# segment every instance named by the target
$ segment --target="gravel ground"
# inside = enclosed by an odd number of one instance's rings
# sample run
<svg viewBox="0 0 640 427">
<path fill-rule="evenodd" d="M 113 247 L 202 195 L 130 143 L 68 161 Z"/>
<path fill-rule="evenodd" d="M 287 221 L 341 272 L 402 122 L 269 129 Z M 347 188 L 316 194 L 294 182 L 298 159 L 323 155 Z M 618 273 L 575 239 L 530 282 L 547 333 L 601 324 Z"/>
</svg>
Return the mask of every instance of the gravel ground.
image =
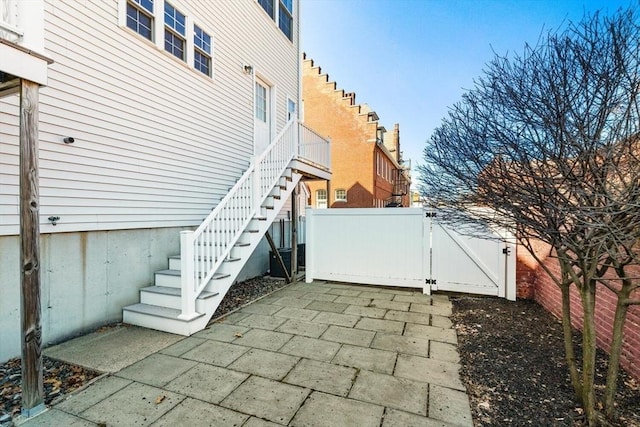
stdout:
<svg viewBox="0 0 640 427">
<path fill-rule="evenodd" d="M 43 362 L 45 403 L 48 405 L 63 396 L 81 387 L 102 373 L 43 356 Z M 10 420 L 21 412 L 21 360 L 17 358 L 0 365 L 0 427 L 10 426 L 14 423 Z M 214 319 L 232 311 L 260 297 L 270 293 L 286 285 L 285 281 L 281 279 L 273 279 L 269 277 L 261 277 L 242 282 L 232 286 L 213 316 Z"/>
<path fill-rule="evenodd" d="M 510 302 L 503 299 L 460 296 L 452 297 L 454 312 L 452 319 L 457 330 L 462 367 L 461 375 L 469 393 L 475 426 L 578 426 L 583 424 L 582 410 L 574 402 L 564 355 L 561 323 L 536 303 L 531 301 Z M 619 379 L 618 404 L 619 426 L 640 427 L 640 383 L 621 371 Z M 598 352 L 598 380 L 603 385 L 606 372 L 606 353 Z"/>
</svg>

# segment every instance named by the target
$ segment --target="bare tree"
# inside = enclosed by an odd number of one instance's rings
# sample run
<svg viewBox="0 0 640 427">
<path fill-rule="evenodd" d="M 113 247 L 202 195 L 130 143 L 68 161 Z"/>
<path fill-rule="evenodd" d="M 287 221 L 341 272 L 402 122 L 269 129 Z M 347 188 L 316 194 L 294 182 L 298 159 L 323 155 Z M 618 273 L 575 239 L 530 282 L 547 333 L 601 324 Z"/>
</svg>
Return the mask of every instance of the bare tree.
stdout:
<svg viewBox="0 0 640 427">
<path fill-rule="evenodd" d="M 568 23 L 563 30 L 544 34 L 536 45 L 526 45 L 523 54 L 510 57 L 496 55 L 460 102 L 452 107 L 425 147 L 423 165 L 419 166 L 424 197 L 435 205 L 450 207 L 445 220 L 458 223 L 482 222 L 500 226 L 515 226 L 518 240 L 542 266 L 561 290 L 566 358 L 576 398 L 584 406 L 588 425 L 606 424 L 605 416 L 612 417 L 624 323 L 628 306 L 638 303 L 638 278 L 631 272 L 639 266 L 640 212 L 640 34 L 635 7 L 607 17 L 600 14 L 588 15 L 579 23 Z M 604 403 L 605 415 L 596 410 L 595 379 L 595 295 L 606 290 L 618 296 Z M 583 314 L 582 337 L 583 354 L 581 367 L 577 365 L 572 338 L 570 290 L 573 285 L 580 294 Z M 540 241 L 549 245 L 560 266 L 560 274 L 556 274 L 547 267 L 535 246 Z M 477 206 L 492 207 L 499 216 L 482 215 Z"/>
</svg>

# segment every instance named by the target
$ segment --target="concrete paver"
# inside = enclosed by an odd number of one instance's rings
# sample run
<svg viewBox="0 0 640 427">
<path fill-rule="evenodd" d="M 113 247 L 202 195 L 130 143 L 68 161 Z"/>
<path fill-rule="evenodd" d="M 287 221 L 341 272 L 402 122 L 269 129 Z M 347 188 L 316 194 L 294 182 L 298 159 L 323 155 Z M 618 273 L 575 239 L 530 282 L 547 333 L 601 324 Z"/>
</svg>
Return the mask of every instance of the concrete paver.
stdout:
<svg viewBox="0 0 640 427">
<path fill-rule="evenodd" d="M 309 389 L 299 387 L 255 376 L 252 376 L 221 402 L 222 406 L 239 411 L 282 424 L 286 424 L 291 420 L 310 392 Z"/>
<path fill-rule="evenodd" d="M 379 405 L 403 410 L 424 416 L 426 416 L 429 384 L 384 374 L 366 371 L 361 371 L 348 397 L 359 400 L 374 403 Z"/>
<path fill-rule="evenodd" d="M 239 386 L 250 375 L 223 368 L 204 364 L 198 364 L 198 365 L 166 385 L 165 389 L 201 400 L 208 402 L 217 404 Z"/>
<path fill-rule="evenodd" d="M 370 348 L 348 345 L 344 344 L 340 349 L 332 361 L 332 363 L 383 373 L 392 374 L 396 363 L 397 353 L 392 351 L 379 350 Z"/>
<path fill-rule="evenodd" d="M 291 424 L 293 426 L 325 427 L 346 426 L 373 427 L 378 427 L 384 410 L 384 407 L 371 404 L 343 398 L 323 393 L 314 392 L 305 403 L 296 415 Z"/>
<path fill-rule="evenodd" d="M 112 375 L 101 378 L 42 414 L 27 421 L 26 426 L 51 425 L 178 425 L 236 425 L 244 427 L 311 426 L 472 426 L 468 398 L 460 380 L 456 333 L 449 318 L 452 305 L 445 296 L 427 295 L 415 290 L 316 281 L 311 284 L 294 284 L 216 321 L 204 330 L 187 338 L 155 331 L 125 326 L 80 338 L 47 350 L 48 354 L 88 367 L 112 371 Z"/>
<path fill-rule="evenodd" d="M 302 359 L 286 377 L 283 381 L 288 383 L 341 396 L 346 396 L 351 388 L 357 371 L 356 369 L 319 361 L 307 359 Z"/>
<path fill-rule="evenodd" d="M 242 426 L 249 416 L 228 409 L 213 405 L 191 398 L 187 398 L 156 421 L 153 425 L 155 427 L 173 427 L 182 425 L 187 426 L 198 426 L 200 425 L 237 427 Z"/>
<path fill-rule="evenodd" d="M 279 353 L 257 349 L 251 349 L 227 368 L 276 380 L 281 380 L 296 365 L 300 358 Z"/>
<path fill-rule="evenodd" d="M 97 423 L 103 423 L 107 425 L 149 425 L 159 418 L 186 398 L 182 395 L 158 388 L 134 382 L 103 400 L 97 403 L 81 413 L 81 417 Z"/>
</svg>

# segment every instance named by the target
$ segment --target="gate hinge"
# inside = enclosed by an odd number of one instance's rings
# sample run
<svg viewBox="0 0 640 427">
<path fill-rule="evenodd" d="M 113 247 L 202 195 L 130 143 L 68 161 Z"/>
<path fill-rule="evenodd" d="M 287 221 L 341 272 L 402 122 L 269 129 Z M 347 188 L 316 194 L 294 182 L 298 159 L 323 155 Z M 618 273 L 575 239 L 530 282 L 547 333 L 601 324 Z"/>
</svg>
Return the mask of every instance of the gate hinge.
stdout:
<svg viewBox="0 0 640 427">
<path fill-rule="evenodd" d="M 436 217 L 436 212 L 425 212 L 425 214 L 427 218 Z"/>
<path fill-rule="evenodd" d="M 510 248 L 506 247 L 504 249 L 503 247 L 502 253 L 508 256 L 511 252 Z"/>
<path fill-rule="evenodd" d="M 436 279 L 426 279 L 425 282 L 427 284 L 435 285 L 436 283 Z"/>
</svg>

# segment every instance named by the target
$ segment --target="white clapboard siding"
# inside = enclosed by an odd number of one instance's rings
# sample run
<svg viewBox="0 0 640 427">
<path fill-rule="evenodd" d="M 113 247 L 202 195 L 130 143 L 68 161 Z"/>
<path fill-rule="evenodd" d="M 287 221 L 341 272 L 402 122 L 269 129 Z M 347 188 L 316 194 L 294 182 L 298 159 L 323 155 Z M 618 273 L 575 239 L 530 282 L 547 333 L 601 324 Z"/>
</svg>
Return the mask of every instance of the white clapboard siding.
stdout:
<svg viewBox="0 0 640 427">
<path fill-rule="evenodd" d="M 96 1 L 73 1 L 45 0 L 45 51 L 55 62 L 49 66 L 48 86 L 40 88 L 40 222 L 42 232 L 59 232 L 183 226 L 196 226 L 209 213 L 248 167 L 253 151 L 253 98 L 254 76 L 242 73 L 242 64 L 250 64 L 257 75 L 274 85 L 275 105 L 275 134 L 285 125 L 287 118 L 287 98 L 299 100 L 298 2 L 294 0 L 294 42 L 289 41 L 255 0 L 175 0 L 170 3 L 212 36 L 213 78 L 207 77 L 127 28 L 118 26 L 118 8 L 122 0 Z M 17 234 L 19 229 L 18 202 L 19 187 L 18 172 L 19 153 L 18 96 L 0 99 L 0 235 Z M 47 220 L 50 216 L 61 217 L 55 227 Z M 76 140 L 72 145 L 61 141 L 69 135 Z"/>
</svg>

